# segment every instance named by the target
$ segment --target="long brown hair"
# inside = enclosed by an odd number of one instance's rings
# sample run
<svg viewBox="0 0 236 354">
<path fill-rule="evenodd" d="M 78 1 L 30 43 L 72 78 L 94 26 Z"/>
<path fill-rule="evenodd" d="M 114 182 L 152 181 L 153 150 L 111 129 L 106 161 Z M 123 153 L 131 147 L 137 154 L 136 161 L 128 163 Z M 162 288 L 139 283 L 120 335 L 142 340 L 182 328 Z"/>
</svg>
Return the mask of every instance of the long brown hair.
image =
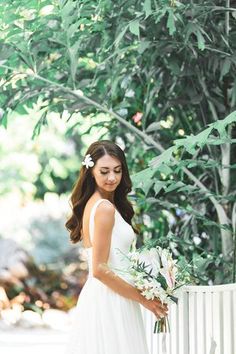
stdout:
<svg viewBox="0 0 236 354">
<path fill-rule="evenodd" d="M 132 226 L 131 221 L 134 214 L 132 205 L 127 198 L 127 194 L 132 190 L 132 183 L 130 178 L 125 156 L 121 148 L 116 144 L 108 140 L 102 140 L 94 142 L 90 145 L 86 153 L 91 155 L 91 157 L 95 164 L 98 159 L 105 155 L 109 155 L 118 159 L 122 166 L 122 177 L 120 183 L 116 189 L 114 195 L 114 204 L 126 222 L 130 224 L 135 232 L 138 233 L 138 230 Z M 91 172 L 92 168 L 90 166 L 88 169 L 82 164 L 78 179 L 75 183 L 72 192 L 70 200 L 71 202 L 72 214 L 65 224 L 65 226 L 70 233 L 70 238 L 72 243 L 76 243 L 81 240 L 82 220 L 84 209 L 87 202 L 94 192 L 95 192 L 96 184 Z"/>
</svg>

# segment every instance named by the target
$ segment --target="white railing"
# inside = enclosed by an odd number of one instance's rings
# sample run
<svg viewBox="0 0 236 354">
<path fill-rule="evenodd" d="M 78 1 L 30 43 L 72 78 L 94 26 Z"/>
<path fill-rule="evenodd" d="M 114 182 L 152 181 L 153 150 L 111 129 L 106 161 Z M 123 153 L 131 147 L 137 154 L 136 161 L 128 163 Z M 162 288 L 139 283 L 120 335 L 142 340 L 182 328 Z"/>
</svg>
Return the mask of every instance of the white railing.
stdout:
<svg viewBox="0 0 236 354">
<path fill-rule="evenodd" d="M 150 354 L 236 354 L 236 284 L 229 284 L 227 285 L 205 286 L 187 286 L 183 287 L 180 293 L 178 306 L 174 304 L 170 306 L 169 311 L 170 333 L 164 334 L 154 334 L 153 331 L 155 319 L 154 315 L 149 311 L 142 307 L 142 311 Z"/>
</svg>

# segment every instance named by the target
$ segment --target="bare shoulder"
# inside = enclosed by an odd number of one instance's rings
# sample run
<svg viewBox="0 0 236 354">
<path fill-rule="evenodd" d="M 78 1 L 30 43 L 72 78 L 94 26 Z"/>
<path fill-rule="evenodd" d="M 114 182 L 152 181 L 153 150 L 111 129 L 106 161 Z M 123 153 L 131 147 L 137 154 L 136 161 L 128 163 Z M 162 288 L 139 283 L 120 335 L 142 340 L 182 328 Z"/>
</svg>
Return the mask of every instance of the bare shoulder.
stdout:
<svg viewBox="0 0 236 354">
<path fill-rule="evenodd" d="M 114 219 L 115 210 L 115 206 L 108 200 L 102 200 L 97 207 L 96 213 L 95 214 L 95 218 L 103 219 L 107 221 L 109 218 L 110 220 Z"/>
</svg>

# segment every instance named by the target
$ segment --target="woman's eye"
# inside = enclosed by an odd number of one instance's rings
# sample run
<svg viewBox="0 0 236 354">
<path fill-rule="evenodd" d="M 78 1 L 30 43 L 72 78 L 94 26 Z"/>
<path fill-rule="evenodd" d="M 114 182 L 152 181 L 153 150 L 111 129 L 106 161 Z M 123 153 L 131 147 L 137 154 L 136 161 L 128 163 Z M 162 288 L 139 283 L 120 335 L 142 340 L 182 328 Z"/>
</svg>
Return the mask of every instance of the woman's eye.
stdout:
<svg viewBox="0 0 236 354">
<path fill-rule="evenodd" d="M 101 170 L 101 174 L 105 175 L 106 174 L 109 172 L 102 172 Z M 121 170 L 117 171 L 113 171 L 116 173 L 121 173 Z"/>
</svg>

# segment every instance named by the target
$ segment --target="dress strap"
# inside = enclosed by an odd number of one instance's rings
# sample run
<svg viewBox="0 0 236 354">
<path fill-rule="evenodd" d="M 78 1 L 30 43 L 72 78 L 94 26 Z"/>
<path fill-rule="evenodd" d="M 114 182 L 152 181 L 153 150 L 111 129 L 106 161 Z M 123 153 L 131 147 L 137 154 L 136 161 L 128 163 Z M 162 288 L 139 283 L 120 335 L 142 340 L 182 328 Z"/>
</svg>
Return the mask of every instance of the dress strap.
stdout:
<svg viewBox="0 0 236 354">
<path fill-rule="evenodd" d="M 89 230 L 90 242 L 94 241 L 93 240 L 94 232 L 94 218 L 97 206 L 99 205 L 101 201 L 106 201 L 113 205 L 108 199 L 107 199 L 101 198 L 103 199 L 98 199 L 94 204 L 91 209 L 89 220 Z"/>
</svg>

